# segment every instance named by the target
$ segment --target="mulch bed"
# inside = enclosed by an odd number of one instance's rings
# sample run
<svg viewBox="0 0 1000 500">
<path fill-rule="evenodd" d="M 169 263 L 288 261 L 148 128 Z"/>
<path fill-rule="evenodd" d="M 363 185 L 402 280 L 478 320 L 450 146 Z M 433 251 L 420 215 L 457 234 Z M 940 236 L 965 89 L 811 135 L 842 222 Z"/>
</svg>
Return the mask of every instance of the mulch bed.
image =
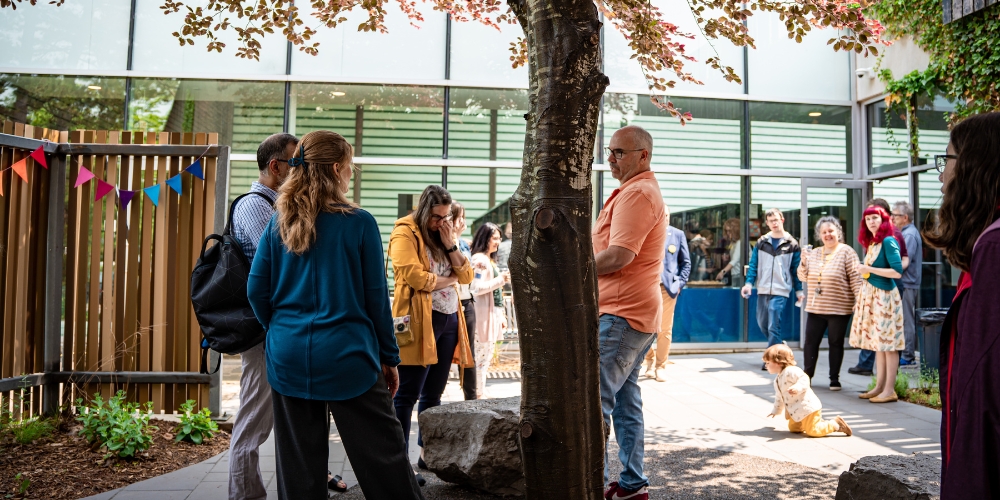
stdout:
<svg viewBox="0 0 1000 500">
<path fill-rule="evenodd" d="M 50 437 L 40 439 L 28 445 L 19 445 L 8 433 L 0 438 L 0 497 L 24 499 L 78 499 L 119 488 L 203 461 L 229 449 L 229 434 L 221 431 L 213 438 L 200 445 L 185 442 L 175 443 L 173 431 L 177 423 L 153 418 L 150 423 L 158 427 L 151 447 L 134 459 L 104 458 L 104 450 L 94 450 L 86 440 L 76 434 L 81 426 L 70 417 L 63 417 L 60 421 L 59 429 Z M 14 479 L 18 473 L 31 482 L 23 496 L 18 496 L 20 482 Z"/>
</svg>

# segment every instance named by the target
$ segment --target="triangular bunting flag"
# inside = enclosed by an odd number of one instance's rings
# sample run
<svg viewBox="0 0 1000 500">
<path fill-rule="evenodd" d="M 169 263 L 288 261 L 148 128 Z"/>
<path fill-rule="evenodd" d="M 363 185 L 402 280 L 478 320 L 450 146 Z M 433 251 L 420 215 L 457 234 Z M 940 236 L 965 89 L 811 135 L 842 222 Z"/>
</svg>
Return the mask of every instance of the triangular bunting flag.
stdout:
<svg viewBox="0 0 1000 500">
<path fill-rule="evenodd" d="M 37 163 L 41 164 L 44 168 L 48 169 L 47 163 L 42 145 L 38 148 L 29 155 L 29 156 L 34 159 Z"/>
<path fill-rule="evenodd" d="M 74 185 L 74 188 L 78 188 L 78 187 L 94 178 L 95 176 L 90 170 L 85 167 L 81 165 L 79 171 L 77 178 Z"/>
<path fill-rule="evenodd" d="M 202 180 L 204 180 L 204 176 L 203 173 L 200 158 L 184 170 L 189 173 Z"/>
<path fill-rule="evenodd" d="M 178 195 L 182 195 L 182 180 L 179 174 L 170 178 L 165 181 L 168 186 L 175 191 Z"/>
<path fill-rule="evenodd" d="M 142 189 L 145 194 L 150 200 L 154 206 L 158 206 L 158 201 L 160 193 L 161 187 L 159 184 L 153 186 Z"/>
<path fill-rule="evenodd" d="M 137 192 L 138 191 L 121 190 L 119 193 L 119 201 L 122 211 L 126 208 Z"/>
<path fill-rule="evenodd" d="M 114 185 L 99 179 L 96 180 L 98 185 L 95 191 L 95 202 L 99 200 L 115 189 Z"/>
<path fill-rule="evenodd" d="M 28 181 L 26 166 L 26 162 L 27 158 L 25 158 L 12 165 L 13 171 L 17 173 L 21 177 L 23 181 L 27 183 Z"/>
</svg>

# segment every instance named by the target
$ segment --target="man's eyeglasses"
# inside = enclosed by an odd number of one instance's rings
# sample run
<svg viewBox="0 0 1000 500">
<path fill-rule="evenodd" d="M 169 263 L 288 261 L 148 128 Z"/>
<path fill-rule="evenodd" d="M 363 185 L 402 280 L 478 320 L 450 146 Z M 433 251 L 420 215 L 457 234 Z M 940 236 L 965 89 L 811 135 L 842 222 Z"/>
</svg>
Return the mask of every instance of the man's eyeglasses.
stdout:
<svg viewBox="0 0 1000 500">
<path fill-rule="evenodd" d="M 619 149 L 621 148 L 612 149 L 606 146 L 605 151 L 609 154 L 614 155 L 615 158 L 619 160 L 623 158 L 625 154 L 632 152 L 639 151 L 643 151 L 644 148 L 633 149 L 629 150 Z"/>
<path fill-rule="evenodd" d="M 935 164 L 935 168 L 938 173 L 943 173 L 946 167 L 948 160 L 956 160 L 959 158 L 955 155 L 944 154 L 942 155 L 935 155 L 934 158 Z"/>
</svg>

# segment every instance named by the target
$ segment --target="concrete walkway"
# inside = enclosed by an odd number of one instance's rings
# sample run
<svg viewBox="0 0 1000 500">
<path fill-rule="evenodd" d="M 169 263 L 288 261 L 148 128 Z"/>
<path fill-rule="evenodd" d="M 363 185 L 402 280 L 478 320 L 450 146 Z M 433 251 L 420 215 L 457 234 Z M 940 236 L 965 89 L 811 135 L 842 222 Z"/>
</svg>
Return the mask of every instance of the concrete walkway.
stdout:
<svg viewBox="0 0 1000 500">
<path fill-rule="evenodd" d="M 772 376 L 761 370 L 760 353 L 674 356 L 666 371 L 667 381 L 662 383 L 641 378 L 647 443 L 714 449 L 791 462 L 833 474 L 847 470 L 851 463 L 861 457 L 871 455 L 926 453 L 940 456 L 939 429 L 940 411 L 906 403 L 872 404 L 856 396 L 866 389 L 870 378 L 847 374 L 846 369 L 856 363 L 858 351 L 847 351 L 841 372 L 842 392 L 828 391 L 827 351 L 822 351 L 813 386 L 824 406 L 824 417 L 841 416 L 853 427 L 855 435 L 849 438 L 837 435 L 817 440 L 789 433 L 784 419 L 768 419 L 773 400 Z M 190 499 L 221 500 L 227 498 L 228 465 L 227 452 L 205 462 L 91 498 L 96 499 Z M 350 487 L 356 480 L 335 428 L 330 435 L 330 469 L 336 474 L 341 474 Z M 261 466 L 268 484 L 269 499 L 276 498 L 275 489 L 273 440 L 269 439 L 261 449 Z M 506 397 L 520 394 L 520 381 L 508 379 L 489 379 L 487 389 L 490 397 Z M 462 396 L 456 380 L 447 385 L 445 401 L 460 401 Z M 416 462 L 416 413 L 410 439 L 411 462 Z M 802 352 L 796 352 L 800 365 Z"/>
</svg>

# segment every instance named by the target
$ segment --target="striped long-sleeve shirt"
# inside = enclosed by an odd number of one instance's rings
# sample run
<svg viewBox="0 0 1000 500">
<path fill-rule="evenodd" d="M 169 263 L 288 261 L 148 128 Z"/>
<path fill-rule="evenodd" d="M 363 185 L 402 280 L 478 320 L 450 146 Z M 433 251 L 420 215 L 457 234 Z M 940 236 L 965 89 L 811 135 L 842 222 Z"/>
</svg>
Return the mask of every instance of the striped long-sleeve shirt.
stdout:
<svg viewBox="0 0 1000 500">
<path fill-rule="evenodd" d="M 859 259 L 855 251 L 847 244 L 839 244 L 833 252 L 821 247 L 803 253 L 800 265 L 797 272 L 799 279 L 805 283 L 808 294 L 805 306 L 807 312 L 816 314 L 843 315 L 852 314 L 855 302 L 860 290 L 862 279 L 857 270 Z"/>
<path fill-rule="evenodd" d="M 269 202 L 260 196 L 247 196 L 240 201 L 233 210 L 233 225 L 232 229 L 233 235 L 239 243 L 249 262 L 253 261 L 258 245 L 264 230 L 275 211 Z M 259 192 L 272 200 L 277 200 L 277 192 L 258 182 L 252 182 L 250 192 Z"/>
</svg>

